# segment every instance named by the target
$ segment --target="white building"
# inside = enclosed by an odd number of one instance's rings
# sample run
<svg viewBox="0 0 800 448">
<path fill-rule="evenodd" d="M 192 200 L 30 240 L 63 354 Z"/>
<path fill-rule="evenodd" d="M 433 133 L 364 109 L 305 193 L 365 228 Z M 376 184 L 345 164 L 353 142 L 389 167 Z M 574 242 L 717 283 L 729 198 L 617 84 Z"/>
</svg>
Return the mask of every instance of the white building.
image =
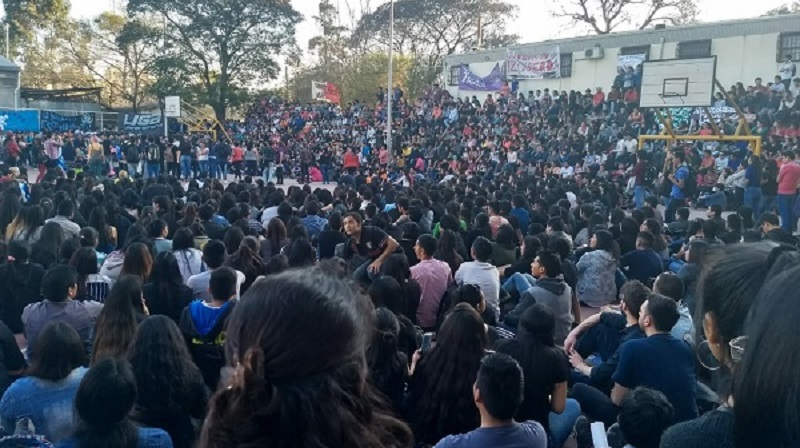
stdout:
<svg viewBox="0 0 800 448">
<path fill-rule="evenodd" d="M 762 77 L 764 84 L 772 81 L 785 55 L 792 55 L 793 60 L 800 66 L 800 14 L 788 15 L 660 28 L 546 41 L 509 47 L 447 56 L 444 61 L 444 77 L 447 90 L 455 97 L 477 96 L 481 98 L 492 92 L 459 91 L 459 69 L 463 64 L 477 77 L 487 76 L 499 63 L 505 72 L 508 50 L 530 54 L 540 54 L 558 47 L 560 54 L 560 77 L 549 79 L 520 79 L 519 92 L 524 93 L 536 89 L 577 90 L 582 91 L 602 87 L 604 91 L 609 91 L 621 60 L 626 56 L 643 55 L 649 60 L 679 59 L 717 56 L 716 78 L 727 88 L 739 81 L 747 87 L 757 77 Z"/>
</svg>

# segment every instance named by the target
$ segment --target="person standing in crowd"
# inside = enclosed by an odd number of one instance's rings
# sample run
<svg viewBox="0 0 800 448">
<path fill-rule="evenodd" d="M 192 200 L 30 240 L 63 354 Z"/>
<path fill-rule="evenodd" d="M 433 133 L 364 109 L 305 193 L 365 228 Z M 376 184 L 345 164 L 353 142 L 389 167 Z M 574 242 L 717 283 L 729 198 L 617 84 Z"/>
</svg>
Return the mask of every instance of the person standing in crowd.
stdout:
<svg viewBox="0 0 800 448">
<path fill-rule="evenodd" d="M 687 166 L 685 153 L 681 151 L 677 151 L 672 154 L 673 173 L 667 176 L 672 184 L 667 207 L 665 211 L 665 223 L 668 224 L 675 220 L 675 213 L 678 208 L 686 206 L 687 199 L 692 199 L 686 197 L 686 193 L 689 177 L 691 174 Z"/>
<path fill-rule="evenodd" d="M 779 171 L 778 178 L 777 202 L 781 220 L 780 225 L 787 232 L 795 231 L 797 219 L 793 212 L 798 186 L 800 186 L 800 164 L 797 160 L 797 153 L 790 150 L 782 152 L 782 164 Z"/>
<path fill-rule="evenodd" d="M 437 448 L 477 448 L 490 446 L 499 448 L 523 446 L 533 448 L 544 448 L 548 446 L 546 433 L 542 425 L 534 421 L 515 422 L 514 417 L 524 397 L 524 386 L 523 371 L 514 359 L 507 355 L 493 354 L 485 357 L 482 361 L 473 390 L 475 405 L 481 414 L 481 424 L 479 428 L 465 434 L 447 436 L 434 446 Z"/>
</svg>

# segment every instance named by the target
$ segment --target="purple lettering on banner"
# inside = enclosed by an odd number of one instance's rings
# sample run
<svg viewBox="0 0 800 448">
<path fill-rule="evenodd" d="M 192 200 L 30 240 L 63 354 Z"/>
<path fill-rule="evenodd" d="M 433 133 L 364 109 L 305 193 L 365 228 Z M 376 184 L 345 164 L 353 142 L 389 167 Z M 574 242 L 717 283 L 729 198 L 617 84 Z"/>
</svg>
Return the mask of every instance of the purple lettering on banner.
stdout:
<svg viewBox="0 0 800 448">
<path fill-rule="evenodd" d="M 459 67 L 459 89 L 467 91 L 489 91 L 493 92 L 500 91 L 504 84 L 502 70 L 499 62 L 488 75 L 484 77 L 480 77 L 471 72 L 466 64 Z"/>
</svg>

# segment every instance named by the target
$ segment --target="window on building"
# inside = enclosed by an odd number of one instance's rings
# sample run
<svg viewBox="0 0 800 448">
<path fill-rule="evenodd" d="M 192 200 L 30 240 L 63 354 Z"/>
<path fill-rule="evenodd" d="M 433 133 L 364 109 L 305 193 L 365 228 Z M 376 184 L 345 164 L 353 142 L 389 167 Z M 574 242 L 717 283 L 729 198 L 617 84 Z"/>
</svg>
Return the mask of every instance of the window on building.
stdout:
<svg viewBox="0 0 800 448">
<path fill-rule="evenodd" d="M 564 53 L 560 54 L 560 77 L 564 78 L 567 77 L 571 77 L 572 71 L 572 53 L 570 52 L 568 53 Z"/>
<path fill-rule="evenodd" d="M 782 33 L 778 40 L 778 51 L 776 57 L 776 62 L 783 62 L 786 55 L 791 55 L 794 62 L 800 60 L 800 33 Z"/>
<path fill-rule="evenodd" d="M 620 49 L 619 54 L 622 55 L 638 55 L 645 54 L 645 60 L 649 59 L 650 45 L 642 45 L 640 46 L 624 47 Z"/>
<path fill-rule="evenodd" d="M 710 38 L 705 40 L 699 40 L 679 42 L 676 49 L 676 57 L 679 59 L 684 59 L 708 57 L 711 57 L 711 42 Z"/>
<path fill-rule="evenodd" d="M 449 74 L 448 85 L 450 86 L 454 86 L 459 84 L 459 76 L 460 66 L 451 66 L 449 69 Z"/>
</svg>

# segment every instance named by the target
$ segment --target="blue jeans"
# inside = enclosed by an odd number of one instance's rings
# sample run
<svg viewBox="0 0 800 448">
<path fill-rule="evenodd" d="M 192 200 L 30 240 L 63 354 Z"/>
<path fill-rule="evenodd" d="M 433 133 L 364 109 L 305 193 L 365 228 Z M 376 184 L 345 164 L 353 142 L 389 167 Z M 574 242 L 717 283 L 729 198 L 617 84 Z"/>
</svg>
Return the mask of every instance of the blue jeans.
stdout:
<svg viewBox="0 0 800 448">
<path fill-rule="evenodd" d="M 777 203 L 780 215 L 781 227 L 788 232 L 792 231 L 794 227 L 796 218 L 793 215 L 793 211 L 796 195 L 794 194 L 779 194 L 777 197 Z"/>
<path fill-rule="evenodd" d="M 209 178 L 213 179 L 216 178 L 218 168 L 217 165 L 217 161 L 216 157 L 213 157 L 209 156 L 208 161 L 209 174 Z"/>
<path fill-rule="evenodd" d="M 328 178 L 330 166 L 326 165 L 322 165 L 320 166 L 321 170 L 323 179 L 323 184 L 328 184 L 329 182 L 329 176 Z"/>
<path fill-rule="evenodd" d="M 262 173 L 265 183 L 269 183 L 271 180 L 273 172 L 273 164 L 270 162 L 266 162 L 265 161 L 264 166 Z"/>
<path fill-rule="evenodd" d="M 353 276 L 356 280 L 363 284 L 370 284 L 373 280 L 381 275 L 380 273 L 373 273 L 368 267 L 375 261 L 370 259 L 364 263 L 360 266 L 354 271 Z"/>
<path fill-rule="evenodd" d="M 191 164 L 192 160 L 190 155 L 182 155 L 180 158 L 181 175 L 187 180 L 191 178 Z"/>
<path fill-rule="evenodd" d="M 206 160 L 200 160 L 202 161 L 198 161 L 198 165 L 201 177 L 204 178 L 208 175 L 209 166 L 209 162 Z"/>
<path fill-rule="evenodd" d="M 753 211 L 756 221 L 760 216 L 761 188 L 759 187 L 746 187 L 744 190 L 744 205 L 750 207 Z"/>
<path fill-rule="evenodd" d="M 776 196 L 772 195 L 764 195 L 762 191 L 762 194 L 759 209 L 759 217 L 766 212 L 771 212 L 774 210 L 776 201 Z"/>
<path fill-rule="evenodd" d="M 515 273 L 503 283 L 502 288 L 507 292 L 511 293 L 515 290 L 520 295 L 529 289 L 535 282 L 535 278 L 529 274 Z"/>
<path fill-rule="evenodd" d="M 156 178 L 160 176 L 160 167 L 161 169 L 160 163 L 155 163 L 147 162 L 146 167 L 147 165 L 147 177 L 152 178 Z"/>
<path fill-rule="evenodd" d="M 573 399 L 567 399 L 564 411 L 560 415 L 550 411 L 548 419 L 549 420 L 550 434 L 554 447 L 562 447 L 571 434 L 576 421 L 581 414 L 581 409 L 579 403 Z"/>
<path fill-rule="evenodd" d="M 644 206 L 644 203 L 646 194 L 646 190 L 644 186 L 634 186 L 634 203 L 636 208 L 638 209 Z"/>
<path fill-rule="evenodd" d="M 138 172 L 139 161 L 135 163 L 131 162 L 130 161 L 127 165 L 127 170 L 130 177 L 133 178 L 137 176 Z"/>
<path fill-rule="evenodd" d="M 223 160 L 218 160 L 217 162 L 219 178 L 222 180 L 226 180 L 228 176 L 228 165 L 227 161 Z"/>
</svg>

